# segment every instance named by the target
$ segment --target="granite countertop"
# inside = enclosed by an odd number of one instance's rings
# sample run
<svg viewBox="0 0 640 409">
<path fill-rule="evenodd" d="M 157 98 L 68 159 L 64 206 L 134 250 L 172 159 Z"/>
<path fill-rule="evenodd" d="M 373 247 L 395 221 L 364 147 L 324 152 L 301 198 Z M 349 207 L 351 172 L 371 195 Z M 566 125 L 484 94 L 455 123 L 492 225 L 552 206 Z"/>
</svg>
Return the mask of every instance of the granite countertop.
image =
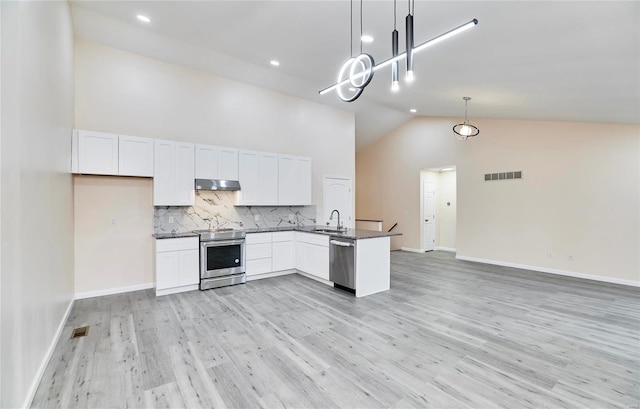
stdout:
<svg viewBox="0 0 640 409">
<path fill-rule="evenodd" d="M 236 229 L 248 233 L 280 232 L 283 231 L 297 231 L 309 233 L 327 235 L 331 237 L 336 237 L 355 240 L 395 236 L 403 235 L 402 233 L 394 232 L 385 232 L 364 230 L 352 229 L 348 229 L 338 232 L 333 229 L 326 226 L 314 225 L 316 226 L 303 226 L 289 225 L 291 226 L 270 227 L 241 229 Z M 197 237 L 198 233 L 188 232 L 182 233 L 165 233 L 153 234 L 153 238 L 160 239 L 191 237 Z M 331 231 L 317 231 L 317 229 L 333 230 Z"/>
<path fill-rule="evenodd" d="M 185 232 L 181 233 L 159 233 L 151 235 L 156 239 L 164 239 L 181 238 L 192 237 L 196 237 L 200 236 L 196 233 L 192 232 Z"/>
</svg>

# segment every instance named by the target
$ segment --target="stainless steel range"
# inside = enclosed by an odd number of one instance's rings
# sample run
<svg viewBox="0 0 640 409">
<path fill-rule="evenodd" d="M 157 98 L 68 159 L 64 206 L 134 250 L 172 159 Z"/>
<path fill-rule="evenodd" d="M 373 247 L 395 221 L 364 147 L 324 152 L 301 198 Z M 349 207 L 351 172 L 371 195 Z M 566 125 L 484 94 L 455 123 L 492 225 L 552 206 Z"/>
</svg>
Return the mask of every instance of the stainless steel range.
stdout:
<svg viewBox="0 0 640 409">
<path fill-rule="evenodd" d="M 200 290 L 205 290 L 225 286 L 246 283 L 245 268 L 245 239 L 246 233 L 242 231 L 236 231 L 232 229 L 220 229 L 218 230 L 197 230 L 193 233 L 198 233 L 200 238 Z"/>
</svg>

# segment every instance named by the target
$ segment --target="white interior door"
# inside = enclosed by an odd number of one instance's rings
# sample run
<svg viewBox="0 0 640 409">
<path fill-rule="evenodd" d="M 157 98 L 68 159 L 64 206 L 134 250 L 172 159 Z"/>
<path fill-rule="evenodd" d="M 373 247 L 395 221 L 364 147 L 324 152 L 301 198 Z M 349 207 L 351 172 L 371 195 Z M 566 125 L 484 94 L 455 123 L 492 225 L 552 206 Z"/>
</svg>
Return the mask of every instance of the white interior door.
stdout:
<svg viewBox="0 0 640 409">
<path fill-rule="evenodd" d="M 324 225 L 328 222 L 330 226 L 337 227 L 337 215 L 331 220 L 329 220 L 331 213 L 334 209 L 338 210 L 340 214 L 340 222 L 346 227 L 353 228 L 353 208 L 351 178 L 345 178 L 324 176 L 324 198 L 323 205 Z"/>
<path fill-rule="evenodd" d="M 423 204 L 424 226 L 424 239 L 423 248 L 427 251 L 431 251 L 435 249 L 435 183 L 425 181 L 423 184 Z"/>
</svg>

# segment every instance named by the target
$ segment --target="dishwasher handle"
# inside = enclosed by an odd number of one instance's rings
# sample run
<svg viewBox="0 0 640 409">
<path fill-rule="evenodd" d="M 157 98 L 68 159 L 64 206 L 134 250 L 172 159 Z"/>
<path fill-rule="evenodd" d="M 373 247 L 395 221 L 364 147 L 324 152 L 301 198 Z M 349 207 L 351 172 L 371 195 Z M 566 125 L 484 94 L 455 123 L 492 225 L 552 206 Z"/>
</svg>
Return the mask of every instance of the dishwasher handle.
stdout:
<svg viewBox="0 0 640 409">
<path fill-rule="evenodd" d="M 352 243 L 339 241 L 335 240 L 331 240 L 330 242 L 331 244 L 343 247 L 354 247 L 354 244 Z"/>
</svg>

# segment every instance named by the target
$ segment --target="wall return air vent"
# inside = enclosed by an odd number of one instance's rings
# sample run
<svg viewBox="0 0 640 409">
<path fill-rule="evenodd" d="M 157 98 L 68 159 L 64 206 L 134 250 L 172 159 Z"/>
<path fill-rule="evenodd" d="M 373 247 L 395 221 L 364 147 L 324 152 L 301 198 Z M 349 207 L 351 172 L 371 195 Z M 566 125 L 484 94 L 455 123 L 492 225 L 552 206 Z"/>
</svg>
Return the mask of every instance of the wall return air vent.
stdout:
<svg viewBox="0 0 640 409">
<path fill-rule="evenodd" d="M 484 181 L 510 180 L 517 179 L 522 179 L 523 171 L 510 171 L 508 172 L 492 173 L 488 173 L 484 175 Z"/>
</svg>

